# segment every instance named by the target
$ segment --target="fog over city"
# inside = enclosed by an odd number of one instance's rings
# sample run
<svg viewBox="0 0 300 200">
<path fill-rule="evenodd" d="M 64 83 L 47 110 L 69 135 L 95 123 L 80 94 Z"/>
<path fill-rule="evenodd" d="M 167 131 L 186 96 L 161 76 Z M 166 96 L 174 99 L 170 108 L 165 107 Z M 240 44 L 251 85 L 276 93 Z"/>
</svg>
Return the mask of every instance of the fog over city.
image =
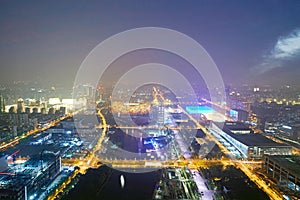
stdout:
<svg viewBox="0 0 300 200">
<path fill-rule="evenodd" d="M 166 200 L 170 199 L 215 200 L 300 200 L 300 0 L 193 0 L 189 1 L 93 0 L 48 0 L 40 1 L 32 0 L 22 1 L 0 0 L 0 200 Z"/>
<path fill-rule="evenodd" d="M 209 2 L 205 1 L 198 2 L 194 1 L 183 3 L 179 1 L 165 2 L 152 1 L 148 2 L 133 1 L 129 2 L 105 1 L 82 1 L 52 1 L 40 2 L 34 1 L 18 2 L 2 1 L 0 8 L 0 46 L 1 82 L 16 81 L 33 81 L 46 82 L 50 85 L 54 83 L 72 87 L 77 71 L 83 61 L 93 48 L 104 40 L 113 35 L 132 28 L 145 27 L 161 27 L 173 29 L 181 32 L 193 38 L 203 46 L 218 66 L 225 82 L 229 84 L 258 83 L 275 85 L 286 84 L 297 85 L 300 59 L 300 9 L 297 1 L 266 1 L 248 2 L 232 1 L 228 2 L 222 1 Z"/>
</svg>

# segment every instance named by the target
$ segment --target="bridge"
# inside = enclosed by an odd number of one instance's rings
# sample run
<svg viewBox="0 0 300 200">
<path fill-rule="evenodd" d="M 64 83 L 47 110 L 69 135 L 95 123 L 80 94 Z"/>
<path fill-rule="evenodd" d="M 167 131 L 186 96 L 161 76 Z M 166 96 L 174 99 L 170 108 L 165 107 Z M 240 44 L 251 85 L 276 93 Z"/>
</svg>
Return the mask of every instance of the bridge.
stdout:
<svg viewBox="0 0 300 200">
<path fill-rule="evenodd" d="M 226 159 L 200 159 L 168 160 L 164 161 L 156 160 L 126 160 L 128 159 L 120 160 L 121 159 L 102 160 L 95 158 L 94 162 L 88 163 L 88 159 L 62 159 L 62 165 L 71 165 L 86 169 L 87 168 L 97 168 L 105 164 L 114 168 L 165 168 L 170 167 L 174 168 L 179 167 L 187 167 L 191 169 L 198 169 L 201 167 L 208 167 L 216 165 L 225 165 L 223 166 L 232 165 L 236 165 L 237 163 L 241 163 L 250 165 L 255 166 L 261 165 L 261 161 L 234 160 Z"/>
</svg>

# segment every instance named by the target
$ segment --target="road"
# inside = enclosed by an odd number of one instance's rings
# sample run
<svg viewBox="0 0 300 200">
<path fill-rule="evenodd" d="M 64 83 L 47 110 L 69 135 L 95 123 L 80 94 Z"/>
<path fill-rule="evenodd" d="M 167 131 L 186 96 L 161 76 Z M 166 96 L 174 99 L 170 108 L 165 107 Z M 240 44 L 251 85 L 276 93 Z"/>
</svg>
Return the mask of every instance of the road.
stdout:
<svg viewBox="0 0 300 200">
<path fill-rule="evenodd" d="M 231 160 L 232 164 L 234 165 L 246 174 L 250 180 L 251 180 L 268 195 L 271 199 L 275 200 L 282 199 L 282 195 L 277 191 L 276 191 L 269 187 L 267 183 L 258 176 L 254 173 L 256 172 L 251 171 L 247 165 L 242 162 L 238 160 Z M 218 145 L 222 152 L 230 156 L 228 157 L 233 159 L 233 157 L 231 155 L 230 151 L 226 149 L 226 147 L 221 143 L 213 136 L 209 133 L 206 128 L 201 125 L 195 118 L 187 113 L 183 108 L 179 106 L 182 110 L 190 119 L 191 120 L 195 122 L 196 126 L 204 132 L 208 137 L 210 139 L 216 143 Z"/>
<path fill-rule="evenodd" d="M 99 160 L 95 155 L 96 152 L 101 150 L 103 140 L 105 139 L 105 135 L 107 130 L 107 125 L 106 120 L 104 116 L 101 112 L 103 108 L 97 110 L 97 114 L 99 115 L 101 119 L 101 123 L 96 127 L 98 128 L 102 128 L 102 131 L 100 136 L 95 145 L 86 158 L 80 159 L 62 159 L 62 164 L 68 165 L 72 165 L 80 167 L 80 173 L 84 174 L 85 172 L 86 174 L 87 169 L 92 168 L 97 168 L 101 166 L 102 165 L 99 161 Z"/>
<path fill-rule="evenodd" d="M 101 112 L 103 108 L 97 110 L 97 114 L 100 116 L 102 125 L 100 124 L 96 127 L 99 128 L 103 128 L 100 136 L 96 144 L 90 153 L 86 158 L 82 159 L 62 159 L 62 164 L 64 165 L 68 165 L 77 166 L 81 169 L 75 171 L 73 175 L 70 177 L 64 182 L 56 189 L 55 193 L 48 197 L 47 200 L 54 200 L 56 199 L 58 194 L 63 192 L 69 183 L 70 184 L 72 179 L 76 177 L 78 173 L 85 174 L 88 169 L 91 168 L 97 168 L 101 166 L 102 165 L 99 161 L 95 156 L 95 152 L 96 152 L 101 149 L 102 143 L 105 137 L 105 134 L 107 130 L 107 126 L 105 117 L 104 116 Z"/>
<path fill-rule="evenodd" d="M 33 129 L 35 130 L 31 130 L 27 132 L 22 134 L 22 136 L 19 136 L 15 137 L 15 139 L 7 143 L 5 143 L 0 146 L 0 151 L 1 151 L 7 148 L 12 147 L 17 144 L 18 144 L 20 140 L 27 138 L 29 136 L 36 134 L 36 133 L 44 131 L 54 126 L 59 122 L 65 119 L 73 116 L 72 112 L 63 116 L 51 121 L 46 127 L 38 128 Z"/>
<path fill-rule="evenodd" d="M 213 165 L 217 164 L 230 165 L 234 165 L 246 174 L 250 180 L 251 180 L 260 188 L 267 193 L 270 198 L 276 200 L 282 198 L 279 192 L 272 189 L 267 185 L 267 183 L 254 173 L 250 168 L 251 163 L 252 164 L 258 165 L 260 163 L 256 162 L 235 160 L 234 157 L 228 149 L 221 143 L 204 127 L 192 116 L 188 113 L 178 104 L 178 108 L 193 121 L 196 125 L 195 129 L 201 129 L 206 135 L 208 140 L 215 142 L 219 147 L 224 154 L 228 156 L 231 159 L 223 160 L 210 160 L 208 161 L 196 159 L 188 159 L 180 161 L 181 160 L 158 161 L 150 160 L 154 164 L 149 166 L 149 161 L 133 160 L 105 160 L 104 163 L 110 163 L 113 167 L 120 168 L 131 168 L 156 167 L 182 167 L 187 166 L 191 169 L 196 169 L 201 166 Z M 87 167 L 92 166 L 90 162 L 98 162 L 94 155 L 95 152 L 101 149 L 101 144 L 104 139 L 107 126 L 106 123 L 105 118 L 99 110 L 98 113 L 102 120 L 102 125 L 97 128 L 103 128 L 102 134 L 97 143 L 90 156 L 87 160 Z M 165 100 L 162 95 L 157 93 L 157 89 L 155 94 L 156 100 L 158 95 L 164 102 Z M 82 163 L 84 167 L 85 162 L 75 160 L 74 163 Z M 130 128 L 134 129 L 140 127 L 121 127 L 124 128 Z"/>
<path fill-rule="evenodd" d="M 103 160 L 102 162 L 95 156 L 96 152 L 101 150 L 108 126 L 105 117 L 101 112 L 103 108 L 97 110 L 97 113 L 101 119 L 101 123 L 96 128 L 102 129 L 101 134 L 96 144 L 87 157 L 83 159 L 63 159 L 61 164 L 68 165 L 79 166 L 80 170 L 78 171 L 58 188 L 54 195 L 47 199 L 55 199 L 56 195 L 61 192 L 71 180 L 78 173 L 86 173 L 86 170 L 90 168 L 97 168 L 102 165 L 101 162 L 111 164 L 115 168 L 141 168 L 148 167 L 146 168 L 176 167 L 183 167 L 188 166 L 189 169 L 196 170 L 200 167 L 208 167 L 214 165 L 233 165 L 241 170 L 260 188 L 267 193 L 270 198 L 275 200 L 282 199 L 280 194 L 269 187 L 265 181 L 258 176 L 251 170 L 251 166 L 257 165 L 261 163 L 257 161 L 245 161 L 235 160 L 230 151 L 221 143 L 204 127 L 192 116 L 188 113 L 179 105 L 177 105 L 188 118 L 195 123 L 196 127 L 174 127 L 173 130 L 188 129 L 201 129 L 206 135 L 208 140 L 216 143 L 224 154 L 229 157 L 225 159 L 216 159 L 210 160 L 196 159 L 172 160 L 163 161 L 157 160 Z M 24 133 L 22 137 L 18 137 L 14 140 L 0 146 L 0 150 L 10 147 L 16 144 L 21 140 L 29 136 L 45 130 L 57 124 L 58 122 L 74 115 L 74 113 L 72 113 L 51 121 L 49 126 L 34 130 Z M 124 126 L 120 127 L 116 126 L 116 128 L 129 129 L 140 129 L 140 126 Z M 155 96 L 160 98 L 165 101 L 164 97 L 156 91 Z M 146 128 L 158 128 L 156 127 L 143 127 Z M 211 193 L 208 191 L 207 195 Z M 196 176 L 195 179 L 199 180 Z"/>
</svg>

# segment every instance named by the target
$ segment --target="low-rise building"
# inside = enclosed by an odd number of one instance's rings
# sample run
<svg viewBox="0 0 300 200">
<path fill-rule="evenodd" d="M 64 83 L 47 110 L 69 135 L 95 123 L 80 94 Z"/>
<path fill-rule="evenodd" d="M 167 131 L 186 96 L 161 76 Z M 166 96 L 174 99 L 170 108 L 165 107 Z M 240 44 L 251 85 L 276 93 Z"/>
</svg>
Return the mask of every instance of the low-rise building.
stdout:
<svg viewBox="0 0 300 200">
<path fill-rule="evenodd" d="M 292 155 L 286 156 L 272 155 L 265 155 L 263 158 L 262 168 L 267 175 L 277 183 L 283 190 L 284 191 L 294 196 L 298 199 L 300 198 L 300 167 L 299 169 L 300 163 L 300 156 Z"/>
<path fill-rule="evenodd" d="M 289 145 L 281 143 L 278 143 L 262 135 L 258 134 L 254 134 L 251 129 L 241 125 L 240 123 L 230 122 L 226 122 L 223 124 L 218 124 L 212 123 L 210 130 L 216 137 L 227 141 L 232 146 L 239 151 L 242 157 L 249 159 L 262 159 L 263 155 L 267 154 L 272 155 L 292 155 L 292 147 Z"/>
<path fill-rule="evenodd" d="M 24 200 L 35 199 L 52 180 L 58 175 L 61 170 L 61 160 L 58 152 L 56 153 L 44 151 L 39 155 L 34 156 L 25 162 L 26 163 L 19 164 L 7 169 L 0 174 L 0 200 Z"/>
</svg>

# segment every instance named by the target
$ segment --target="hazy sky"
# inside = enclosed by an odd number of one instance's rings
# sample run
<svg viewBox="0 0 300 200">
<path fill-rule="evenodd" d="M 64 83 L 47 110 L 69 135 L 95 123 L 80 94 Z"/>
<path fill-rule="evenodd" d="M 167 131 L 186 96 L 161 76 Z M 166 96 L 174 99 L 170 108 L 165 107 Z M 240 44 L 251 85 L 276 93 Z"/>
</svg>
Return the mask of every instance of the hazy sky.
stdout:
<svg viewBox="0 0 300 200">
<path fill-rule="evenodd" d="M 219 68 L 226 83 L 243 83 L 300 84 L 300 1 L 224 1 L 125 1 L 52 1 L 20 1 L 0 0 L 0 82 L 19 80 L 28 80 L 49 81 L 55 84 L 64 84 L 72 86 L 75 75 L 81 63 L 91 50 L 100 42 L 114 34 L 133 28 L 150 26 L 170 28 L 184 33 L 198 41 L 209 53 Z"/>
</svg>

